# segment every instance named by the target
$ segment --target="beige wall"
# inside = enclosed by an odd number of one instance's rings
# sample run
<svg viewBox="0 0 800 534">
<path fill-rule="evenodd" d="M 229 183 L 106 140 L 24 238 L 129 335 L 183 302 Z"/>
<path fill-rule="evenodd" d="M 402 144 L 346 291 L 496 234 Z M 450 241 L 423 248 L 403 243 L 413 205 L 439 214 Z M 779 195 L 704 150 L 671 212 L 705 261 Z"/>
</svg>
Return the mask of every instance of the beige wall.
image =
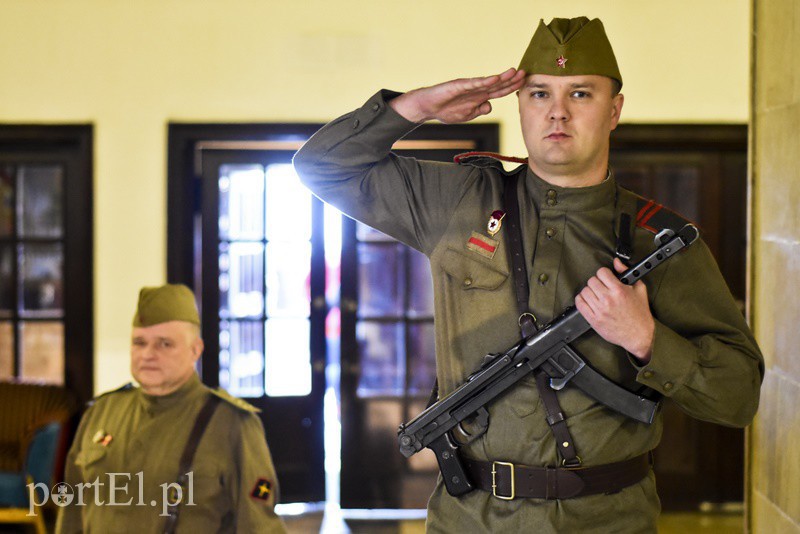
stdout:
<svg viewBox="0 0 800 534">
<path fill-rule="evenodd" d="M 257 122 L 284 121 L 322 122 L 357 106 L 381 86 L 402 90 L 459 76 L 488 74 L 516 65 L 539 18 L 585 14 L 603 18 L 625 78 L 623 120 L 631 122 L 746 122 L 748 118 L 749 0 L 674 0 L 667 2 L 632 0 L 575 0 L 564 4 L 541 0 L 510 0 L 492 3 L 474 0 L 379 2 L 363 0 L 69 0 L 1 0 L 0 5 L 0 122 L 91 123 L 95 126 L 95 243 L 96 391 L 106 390 L 128 380 L 127 368 L 129 324 L 138 287 L 165 280 L 166 236 L 166 125 L 171 121 Z M 490 119 L 501 123 L 503 152 L 524 154 L 513 97 L 497 103 Z"/>
<path fill-rule="evenodd" d="M 760 411 L 750 433 L 750 519 L 753 532 L 800 533 L 800 336 L 798 328 L 800 320 L 800 209 L 800 110 L 800 4 L 795 0 L 754 0 L 754 60 L 755 86 L 753 98 L 753 195 L 754 223 L 752 245 L 752 305 L 754 329 L 766 359 L 767 372 L 762 390 Z"/>
</svg>

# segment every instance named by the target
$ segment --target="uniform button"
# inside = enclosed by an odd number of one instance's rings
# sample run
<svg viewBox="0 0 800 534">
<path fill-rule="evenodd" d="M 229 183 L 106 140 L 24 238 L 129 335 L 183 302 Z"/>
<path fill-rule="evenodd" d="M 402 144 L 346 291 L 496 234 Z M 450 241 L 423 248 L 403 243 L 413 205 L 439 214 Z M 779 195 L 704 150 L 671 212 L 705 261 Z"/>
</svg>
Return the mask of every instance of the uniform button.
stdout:
<svg viewBox="0 0 800 534">
<path fill-rule="evenodd" d="M 380 109 L 380 104 L 378 103 L 374 103 L 372 107 L 372 109 L 375 113 L 376 112 Z"/>
<path fill-rule="evenodd" d="M 546 192 L 548 198 L 553 198 L 554 200 L 557 196 L 557 192 L 556 191 L 551 189 L 552 190 L 548 190 L 547 193 Z"/>
<path fill-rule="evenodd" d="M 548 206 L 553 206 L 557 205 L 557 201 L 553 198 L 548 198 L 546 203 L 547 203 Z"/>
<path fill-rule="evenodd" d="M 670 382 L 666 382 L 663 386 L 666 391 L 667 389 L 667 391 L 672 389 L 674 385 Z"/>
<path fill-rule="evenodd" d="M 463 284 L 464 286 L 468 287 L 472 285 L 473 281 L 470 277 L 468 277 L 464 279 Z"/>
<path fill-rule="evenodd" d="M 546 232 L 545 232 L 548 238 L 551 238 L 555 236 L 557 232 L 557 231 L 555 228 L 551 227 L 549 228 L 547 228 Z"/>
<path fill-rule="evenodd" d="M 654 373 L 652 371 L 648 370 L 647 370 L 643 372 L 643 377 L 648 379 L 653 377 Z"/>
<path fill-rule="evenodd" d="M 549 276 L 545 273 L 541 274 L 540 275 L 538 278 L 539 283 L 543 285 L 547 283 L 549 279 Z"/>
<path fill-rule="evenodd" d="M 353 128 L 356 129 L 360 125 L 360 121 L 359 119 L 355 119 L 353 123 Z"/>
</svg>

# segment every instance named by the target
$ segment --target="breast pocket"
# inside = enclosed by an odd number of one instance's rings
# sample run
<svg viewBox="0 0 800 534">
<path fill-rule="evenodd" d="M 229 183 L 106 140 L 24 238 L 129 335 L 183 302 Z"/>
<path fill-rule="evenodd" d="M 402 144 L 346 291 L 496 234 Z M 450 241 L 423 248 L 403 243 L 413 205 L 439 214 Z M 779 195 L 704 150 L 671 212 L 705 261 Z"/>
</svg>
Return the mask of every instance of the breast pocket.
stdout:
<svg viewBox="0 0 800 534">
<path fill-rule="evenodd" d="M 441 267 L 451 278 L 455 286 L 459 286 L 465 291 L 488 290 L 496 290 L 508 277 L 508 273 L 472 258 L 449 247 L 444 253 L 441 263 Z"/>
<path fill-rule="evenodd" d="M 84 481 L 92 481 L 99 477 L 103 477 L 108 470 L 106 459 L 108 451 L 107 447 L 97 444 L 92 444 L 84 449 L 76 456 L 75 463 L 82 473 Z"/>
</svg>

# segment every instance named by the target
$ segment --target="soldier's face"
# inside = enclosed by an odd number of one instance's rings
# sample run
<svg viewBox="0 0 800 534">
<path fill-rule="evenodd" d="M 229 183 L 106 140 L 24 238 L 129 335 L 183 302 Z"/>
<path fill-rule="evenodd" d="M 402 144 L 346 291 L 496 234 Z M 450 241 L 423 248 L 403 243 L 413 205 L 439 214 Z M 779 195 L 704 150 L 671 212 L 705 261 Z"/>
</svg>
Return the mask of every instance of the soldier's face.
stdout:
<svg viewBox="0 0 800 534">
<path fill-rule="evenodd" d="M 132 332 L 131 351 L 131 373 L 145 393 L 153 395 L 166 395 L 176 390 L 190 378 L 194 372 L 194 364 L 202 353 L 203 343 L 195 326 L 184 321 L 171 321 L 147 327 L 135 327 Z"/>
<path fill-rule="evenodd" d="M 570 76 L 537 75 L 529 76 L 519 94 L 519 108 L 522 131 L 529 157 L 529 164 L 535 173 L 546 180 L 554 179 L 559 185 L 572 186 L 592 185 L 586 180 L 598 182 L 604 180 L 608 162 L 609 134 L 618 124 L 624 98 L 621 94 L 613 95 L 613 81 L 608 77 L 596 75 Z"/>
</svg>

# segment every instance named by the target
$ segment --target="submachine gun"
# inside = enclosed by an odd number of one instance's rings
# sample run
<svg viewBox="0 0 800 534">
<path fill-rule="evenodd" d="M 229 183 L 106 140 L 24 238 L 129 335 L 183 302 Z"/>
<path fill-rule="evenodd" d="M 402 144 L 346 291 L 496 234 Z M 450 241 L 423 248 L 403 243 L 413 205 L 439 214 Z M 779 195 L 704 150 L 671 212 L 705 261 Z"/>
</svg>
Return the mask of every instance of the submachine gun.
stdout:
<svg viewBox="0 0 800 534">
<path fill-rule="evenodd" d="M 426 447 L 434 451 L 448 492 L 455 496 L 465 494 L 473 489 L 458 453 L 458 448 L 482 435 L 488 426 L 488 412 L 485 406 L 531 372 L 542 369 L 550 378 L 550 387 L 559 390 L 570 382 L 588 395 L 612 409 L 636 420 L 648 424 L 652 423 L 658 403 L 635 394 L 609 380 L 589 366 L 585 360 L 568 344 L 592 328 L 575 307 L 570 307 L 534 334 L 522 340 L 502 353 L 488 355 L 480 369 L 471 374 L 464 383 L 450 394 L 431 405 L 414 419 L 398 428 L 399 451 L 407 458 Z M 677 232 L 669 229 L 662 230 L 655 238 L 656 249 L 644 259 L 617 277 L 623 284 L 631 285 L 698 238 L 699 234 L 696 226 L 688 224 Z M 461 425 L 466 422 L 478 422 L 480 430 L 472 434 Z"/>
</svg>

